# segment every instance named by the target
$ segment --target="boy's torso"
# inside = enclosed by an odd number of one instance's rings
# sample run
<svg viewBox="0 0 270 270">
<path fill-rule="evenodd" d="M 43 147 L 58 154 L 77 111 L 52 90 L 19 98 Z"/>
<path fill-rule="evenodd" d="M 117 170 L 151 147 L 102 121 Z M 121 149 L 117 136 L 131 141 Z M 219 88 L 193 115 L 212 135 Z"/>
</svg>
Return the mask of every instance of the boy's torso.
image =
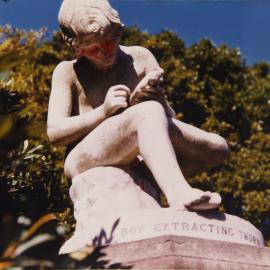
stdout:
<svg viewBox="0 0 270 270">
<path fill-rule="evenodd" d="M 86 112 L 103 104 L 107 92 L 111 86 L 122 84 L 130 88 L 131 92 L 135 89 L 136 86 L 145 74 L 145 66 L 147 61 L 138 55 L 138 47 L 130 47 L 120 46 L 118 59 L 114 66 L 105 71 L 93 68 L 86 59 L 79 59 L 73 62 L 73 66 L 75 73 L 73 85 L 73 94 L 72 115 L 78 115 Z"/>
</svg>

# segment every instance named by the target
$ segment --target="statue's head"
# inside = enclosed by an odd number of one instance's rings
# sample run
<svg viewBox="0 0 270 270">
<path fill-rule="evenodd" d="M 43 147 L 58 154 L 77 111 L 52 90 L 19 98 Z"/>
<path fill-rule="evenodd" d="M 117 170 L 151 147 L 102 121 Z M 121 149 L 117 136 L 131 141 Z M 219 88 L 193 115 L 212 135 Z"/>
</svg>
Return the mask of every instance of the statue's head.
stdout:
<svg viewBox="0 0 270 270">
<path fill-rule="evenodd" d="M 123 26 L 118 15 L 117 11 L 112 8 L 107 0 L 64 0 L 61 6 L 58 18 L 65 42 L 70 46 L 80 55 L 84 55 L 86 48 L 89 52 L 89 46 L 94 44 L 107 43 L 103 46 L 109 50 L 115 44 L 119 43 Z M 98 49 L 92 50 L 94 52 L 94 51 Z"/>
<path fill-rule="evenodd" d="M 114 34 L 117 36 L 121 33 L 123 26 L 121 22 L 117 11 L 112 8 L 107 0 L 64 0 L 62 4 L 60 9 L 58 18 L 59 22 L 64 38 L 68 45 L 75 46 L 77 42 L 83 40 L 87 36 L 89 40 L 92 37 L 93 40 L 101 38 L 109 33 Z"/>
</svg>

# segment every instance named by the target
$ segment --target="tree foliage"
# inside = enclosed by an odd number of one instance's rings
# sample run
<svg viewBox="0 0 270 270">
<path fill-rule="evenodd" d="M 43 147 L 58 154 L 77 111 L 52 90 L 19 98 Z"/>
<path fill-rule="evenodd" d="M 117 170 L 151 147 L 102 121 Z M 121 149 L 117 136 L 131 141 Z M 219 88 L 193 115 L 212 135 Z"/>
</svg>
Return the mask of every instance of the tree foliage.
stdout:
<svg viewBox="0 0 270 270">
<path fill-rule="evenodd" d="M 166 30 L 154 35 L 142 32 L 136 27 L 126 28 L 122 43 L 126 45 L 139 45 L 149 48 L 165 71 L 164 87 L 168 99 L 175 110 L 179 119 L 208 131 L 217 133 L 225 137 L 229 144 L 231 152 L 230 156 L 225 163 L 209 172 L 201 174 L 189 180 L 195 186 L 205 189 L 220 192 L 223 198 L 222 210 L 242 217 L 250 221 L 262 230 L 266 239 L 270 240 L 270 91 L 270 65 L 264 61 L 248 66 L 239 49 L 231 48 L 224 44 L 217 46 L 207 39 L 203 39 L 188 48 L 182 39 L 173 32 Z M 35 219 L 49 212 L 58 212 L 67 225 L 71 206 L 68 195 L 69 183 L 63 175 L 63 163 L 64 149 L 51 146 L 47 139 L 45 130 L 47 109 L 52 72 L 57 63 L 63 60 L 72 58 L 72 53 L 64 44 L 59 33 L 55 32 L 51 40 L 47 38 L 44 29 L 37 32 L 27 32 L 7 26 L 0 28 L 0 164 L 0 185 L 1 215 L 11 212 L 17 215 L 23 214 Z"/>
</svg>

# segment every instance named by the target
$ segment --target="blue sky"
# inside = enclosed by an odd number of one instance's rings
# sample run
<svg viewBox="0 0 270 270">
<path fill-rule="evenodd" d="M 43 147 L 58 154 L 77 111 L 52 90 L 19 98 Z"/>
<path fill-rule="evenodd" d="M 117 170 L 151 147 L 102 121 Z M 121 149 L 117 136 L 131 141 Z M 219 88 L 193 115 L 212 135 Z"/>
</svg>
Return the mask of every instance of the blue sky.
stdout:
<svg viewBox="0 0 270 270">
<path fill-rule="evenodd" d="M 185 0 L 169 0 L 165 1 L 145 0 L 111 0 L 112 6 L 119 11 L 121 19 L 128 26 L 137 24 L 140 29 L 152 33 L 157 33 L 162 29 L 167 28 L 177 32 L 179 36 L 183 38 L 188 46 L 198 41 L 204 37 L 208 37 L 217 45 L 224 43 L 231 47 L 239 47 L 248 64 L 262 60 L 270 62 L 270 0 L 217 0 L 211 1 L 203 0 L 199 1 Z M 61 0 L 11 0 L 7 3 L 0 0 L 0 25 L 7 24 L 21 28 L 30 29 L 38 29 L 45 26 L 51 31 L 58 29 L 57 16 Z"/>
</svg>

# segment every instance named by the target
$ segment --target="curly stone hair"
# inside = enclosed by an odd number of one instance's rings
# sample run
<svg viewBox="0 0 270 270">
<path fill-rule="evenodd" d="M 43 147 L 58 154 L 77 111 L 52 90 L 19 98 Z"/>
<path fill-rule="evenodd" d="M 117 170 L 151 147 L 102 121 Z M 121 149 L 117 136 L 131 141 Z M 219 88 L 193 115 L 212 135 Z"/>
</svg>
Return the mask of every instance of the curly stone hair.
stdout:
<svg viewBox="0 0 270 270">
<path fill-rule="evenodd" d="M 117 11 L 112 8 L 107 0 L 64 0 L 61 6 L 58 17 L 59 24 L 63 34 L 64 39 L 67 44 L 75 49 L 78 44 L 78 39 L 85 35 L 93 35 L 93 39 L 103 36 L 105 33 L 110 31 L 121 32 L 124 25 L 123 24 L 120 19 Z"/>
</svg>

